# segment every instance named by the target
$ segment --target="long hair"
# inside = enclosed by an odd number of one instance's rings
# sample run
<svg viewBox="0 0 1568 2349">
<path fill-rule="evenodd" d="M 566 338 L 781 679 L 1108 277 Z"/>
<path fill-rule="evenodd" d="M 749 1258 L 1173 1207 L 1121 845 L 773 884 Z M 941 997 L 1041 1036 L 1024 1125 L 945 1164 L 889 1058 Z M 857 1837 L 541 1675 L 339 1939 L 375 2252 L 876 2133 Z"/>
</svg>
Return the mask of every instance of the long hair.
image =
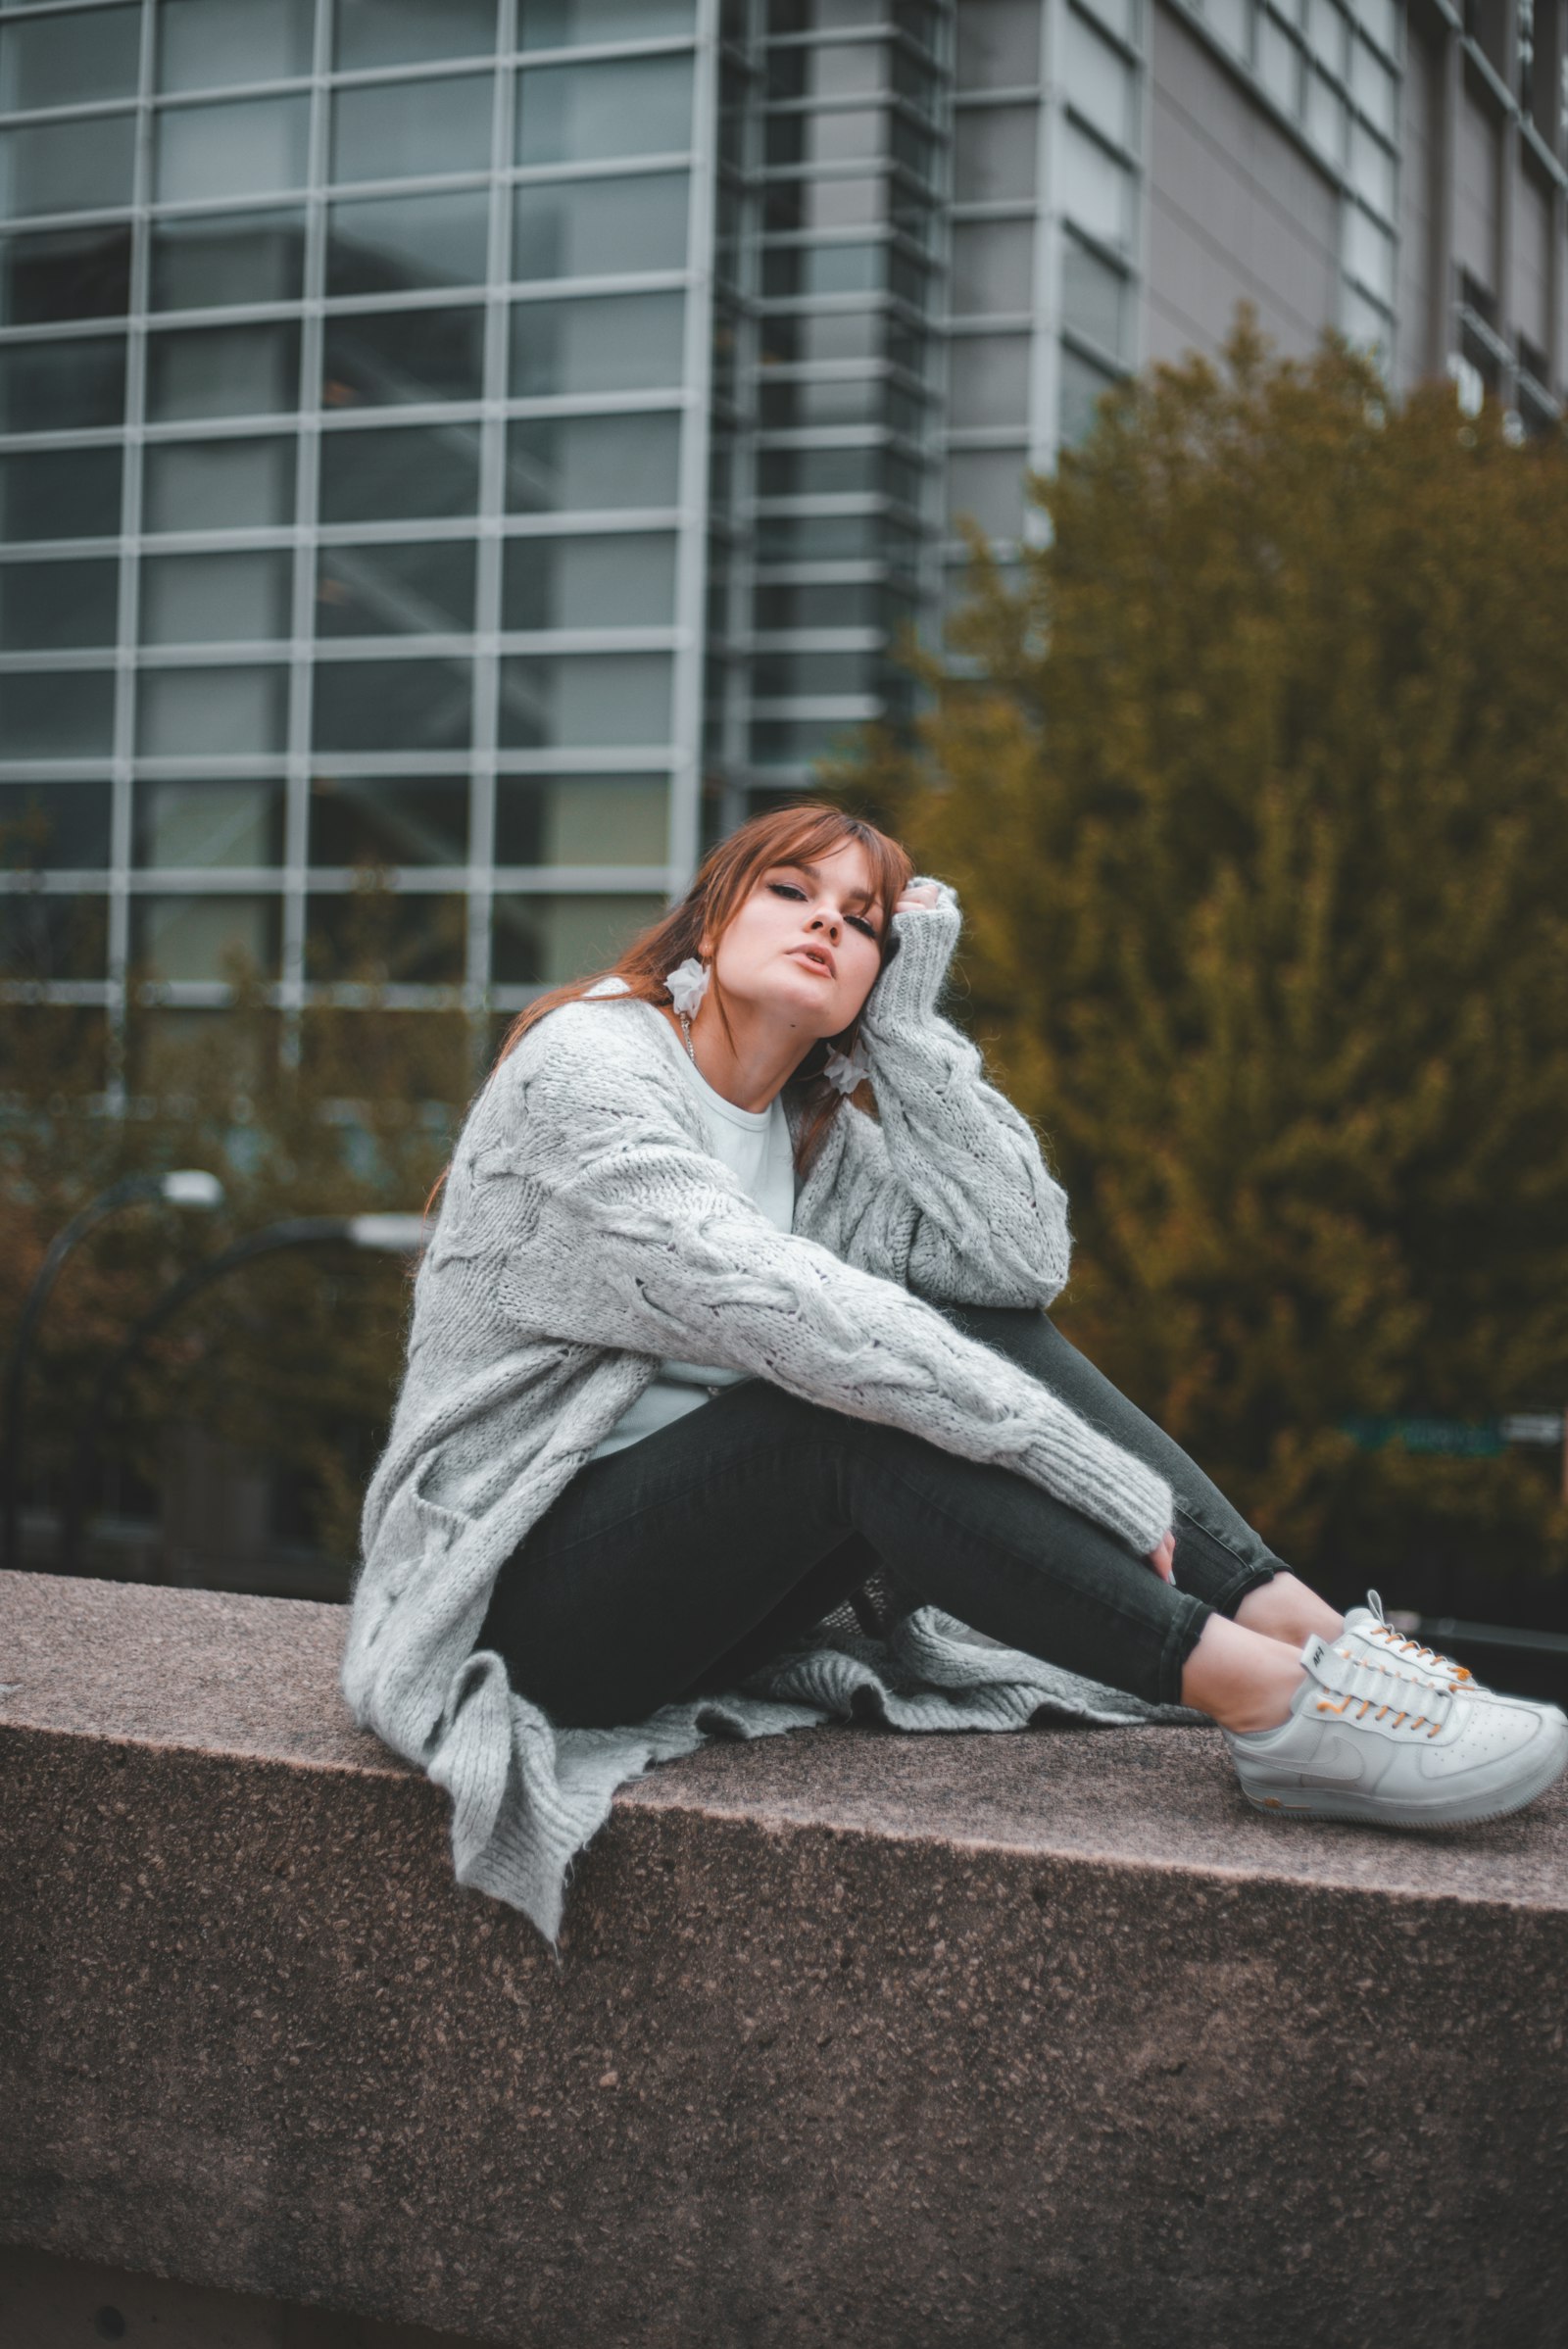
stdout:
<svg viewBox="0 0 1568 2349">
<path fill-rule="evenodd" d="M 608 1017 L 632 1001 L 665 1007 L 671 1002 L 664 975 L 696 953 L 705 935 L 716 947 L 763 872 L 773 865 L 813 861 L 853 842 L 866 857 L 872 892 L 882 905 L 882 962 L 891 950 L 893 909 L 913 874 L 912 861 L 901 845 L 869 823 L 821 803 L 791 803 L 751 818 L 708 853 L 682 902 L 632 940 L 611 967 L 563 985 L 534 1000 L 512 1021 L 493 1065 L 498 1068 L 534 1025 L 563 1003 L 579 1001 L 608 976 L 621 978 L 627 991 L 594 1000 Z M 796 1169 L 804 1175 L 815 1156 L 844 1099 L 822 1074 L 829 1051 L 853 1052 L 859 1026 L 858 1014 L 842 1033 L 813 1044 L 790 1081 L 803 1111 L 795 1152 Z M 715 969 L 710 971 L 710 993 L 727 1035 L 733 1036 Z M 447 1177 L 444 1169 L 425 1205 L 428 1216 Z"/>
</svg>

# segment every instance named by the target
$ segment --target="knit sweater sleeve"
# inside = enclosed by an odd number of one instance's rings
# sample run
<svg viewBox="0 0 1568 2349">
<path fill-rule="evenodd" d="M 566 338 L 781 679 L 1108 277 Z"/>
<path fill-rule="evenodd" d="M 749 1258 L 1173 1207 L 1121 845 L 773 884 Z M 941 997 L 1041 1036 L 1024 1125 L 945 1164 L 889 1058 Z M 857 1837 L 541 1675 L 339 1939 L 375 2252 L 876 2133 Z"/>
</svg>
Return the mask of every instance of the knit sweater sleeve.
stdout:
<svg viewBox="0 0 1568 2349">
<path fill-rule="evenodd" d="M 612 1005 L 563 1006 L 533 1029 L 498 1074 L 504 1079 L 471 1162 L 474 1210 L 486 1233 L 500 1309 L 522 1328 L 571 1342 L 713 1364 L 764 1378 L 804 1399 L 916 1434 L 956 1455 L 1009 1467 L 1105 1527 L 1141 1556 L 1156 1547 L 1173 1519 L 1169 1486 L 1008 1360 L 955 1329 L 935 1307 L 897 1283 L 861 1270 L 806 1236 L 776 1230 L 680 1119 L 660 1042 Z"/>
<path fill-rule="evenodd" d="M 1020 1306 L 1049 1305 L 1066 1282 L 1070 1253 L 1066 1195 L 1047 1170 L 1035 1133 L 1017 1108 L 986 1081 L 977 1047 L 936 1009 L 961 925 L 954 890 L 939 882 L 940 903 L 894 916 L 898 951 L 874 985 L 859 1023 L 880 1121 L 848 1104 L 835 1121 L 838 1139 L 804 1187 L 796 1221 L 848 1260 L 906 1284 L 924 1297 L 947 1302 Z"/>
</svg>

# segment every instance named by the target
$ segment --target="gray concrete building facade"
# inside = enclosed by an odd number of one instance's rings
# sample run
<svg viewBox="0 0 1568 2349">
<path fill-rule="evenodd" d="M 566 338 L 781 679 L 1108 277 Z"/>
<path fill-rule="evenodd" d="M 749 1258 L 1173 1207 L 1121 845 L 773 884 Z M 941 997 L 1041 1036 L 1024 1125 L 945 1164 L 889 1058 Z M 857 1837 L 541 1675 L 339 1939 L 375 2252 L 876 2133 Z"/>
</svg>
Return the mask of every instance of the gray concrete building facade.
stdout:
<svg viewBox="0 0 1568 2349">
<path fill-rule="evenodd" d="M 703 845 L 773 794 L 809 784 L 813 760 L 868 717 L 909 706 L 893 648 L 906 620 L 932 632 L 961 584 L 960 514 L 1009 549 L 1028 531 L 1020 479 L 1083 430 L 1105 384 L 1152 360 L 1216 348 L 1244 295 L 1284 351 L 1306 350 L 1326 324 L 1376 350 L 1396 386 L 1448 374 L 1467 407 L 1494 395 L 1520 435 L 1553 428 L 1564 401 L 1565 0 L 49 0 L 0 7 L 0 984 L 8 1003 L 97 1006 L 111 1090 L 138 1085 L 117 1045 L 131 990 L 172 1029 L 221 1014 L 230 950 L 255 962 L 282 1018 L 344 985 L 354 893 L 368 863 L 395 885 L 390 1000 L 495 1015 L 602 958 L 685 884 Z"/>
</svg>

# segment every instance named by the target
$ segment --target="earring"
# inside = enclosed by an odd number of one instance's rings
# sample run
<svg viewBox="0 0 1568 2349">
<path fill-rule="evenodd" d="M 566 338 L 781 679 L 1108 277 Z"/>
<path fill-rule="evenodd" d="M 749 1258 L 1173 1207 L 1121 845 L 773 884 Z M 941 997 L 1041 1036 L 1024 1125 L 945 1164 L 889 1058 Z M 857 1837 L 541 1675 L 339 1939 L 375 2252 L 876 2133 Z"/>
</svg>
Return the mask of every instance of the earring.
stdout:
<svg viewBox="0 0 1568 2349">
<path fill-rule="evenodd" d="M 707 993 L 710 975 L 709 965 L 694 956 L 689 956 L 666 975 L 664 983 L 669 991 L 673 1005 L 678 1014 L 689 1016 L 696 1013 Z"/>
<path fill-rule="evenodd" d="M 847 1099 L 869 1074 L 869 1064 L 865 1056 L 863 1041 L 858 1037 L 851 1053 L 847 1055 L 835 1048 L 829 1052 L 822 1072 L 827 1081 Z"/>
</svg>

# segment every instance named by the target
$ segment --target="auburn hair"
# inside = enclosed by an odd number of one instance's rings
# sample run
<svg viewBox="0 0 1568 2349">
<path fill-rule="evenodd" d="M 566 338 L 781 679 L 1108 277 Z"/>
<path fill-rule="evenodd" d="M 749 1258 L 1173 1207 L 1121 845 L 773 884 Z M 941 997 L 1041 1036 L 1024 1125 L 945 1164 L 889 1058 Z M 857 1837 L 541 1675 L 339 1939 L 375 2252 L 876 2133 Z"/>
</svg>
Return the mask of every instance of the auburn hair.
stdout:
<svg viewBox="0 0 1568 2349">
<path fill-rule="evenodd" d="M 821 803 L 789 803 L 754 816 L 708 852 L 683 900 L 660 920 L 635 936 L 612 965 L 549 991 L 529 1003 L 508 1028 L 492 1069 L 500 1066 L 534 1025 L 563 1003 L 581 1001 L 609 975 L 624 981 L 626 991 L 594 1000 L 609 1017 L 632 1001 L 667 1007 L 671 1001 L 664 977 L 709 940 L 714 955 L 720 940 L 765 871 L 777 865 L 812 862 L 850 844 L 858 845 L 866 858 L 872 895 L 882 907 L 882 963 L 891 952 L 893 910 L 913 875 L 912 859 L 900 844 L 868 822 Z M 788 1084 L 804 1112 L 794 1154 L 798 1172 L 804 1174 L 811 1164 L 844 1099 L 822 1074 L 829 1051 L 853 1052 L 858 1033 L 858 1016 L 841 1033 L 812 1045 Z M 710 992 L 727 1035 L 733 1036 L 715 969 L 711 970 Z M 428 1216 L 447 1177 L 444 1169 L 425 1203 Z"/>
</svg>

